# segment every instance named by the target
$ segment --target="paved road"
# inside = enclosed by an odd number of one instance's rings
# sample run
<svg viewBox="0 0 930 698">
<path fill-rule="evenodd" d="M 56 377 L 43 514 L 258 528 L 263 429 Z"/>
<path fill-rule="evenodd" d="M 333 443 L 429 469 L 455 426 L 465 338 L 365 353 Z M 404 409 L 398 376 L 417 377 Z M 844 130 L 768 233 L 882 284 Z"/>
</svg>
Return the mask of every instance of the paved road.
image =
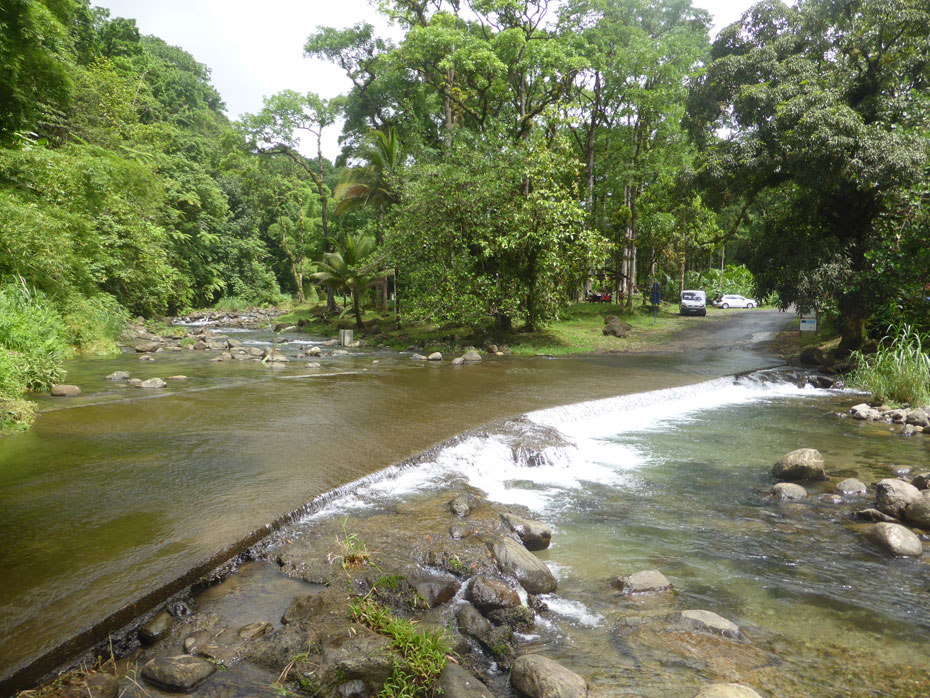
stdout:
<svg viewBox="0 0 930 698">
<path fill-rule="evenodd" d="M 764 353 L 767 348 L 767 343 L 772 341 L 779 332 L 785 329 L 788 324 L 794 318 L 793 314 L 767 309 L 728 309 L 724 319 L 702 323 L 682 331 L 672 340 L 662 346 L 662 350 L 667 351 L 752 349 Z"/>
</svg>

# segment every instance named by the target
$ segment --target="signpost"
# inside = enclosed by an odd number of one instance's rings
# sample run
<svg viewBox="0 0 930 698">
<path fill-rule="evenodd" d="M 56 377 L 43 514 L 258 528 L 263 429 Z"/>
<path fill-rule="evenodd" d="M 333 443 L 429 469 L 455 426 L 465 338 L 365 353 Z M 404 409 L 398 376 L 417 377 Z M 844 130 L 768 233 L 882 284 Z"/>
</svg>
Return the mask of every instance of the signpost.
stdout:
<svg viewBox="0 0 930 698">
<path fill-rule="evenodd" d="M 658 306 L 661 301 L 661 289 L 658 281 L 654 281 L 652 286 L 651 297 L 651 301 L 653 306 L 654 316 L 654 325 L 656 324 L 657 318 L 657 314 Z"/>
<path fill-rule="evenodd" d="M 810 311 L 804 312 L 800 312 L 800 332 L 817 332 L 818 326 L 818 314 L 816 310 L 812 314 Z"/>
</svg>

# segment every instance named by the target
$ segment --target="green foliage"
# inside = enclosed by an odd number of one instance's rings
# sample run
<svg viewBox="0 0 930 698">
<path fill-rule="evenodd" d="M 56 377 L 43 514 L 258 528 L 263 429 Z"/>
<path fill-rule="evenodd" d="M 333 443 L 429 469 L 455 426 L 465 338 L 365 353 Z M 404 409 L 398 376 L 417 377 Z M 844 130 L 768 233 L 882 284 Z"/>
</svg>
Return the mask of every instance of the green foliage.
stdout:
<svg viewBox="0 0 930 698">
<path fill-rule="evenodd" d="M 441 164 L 419 166 L 411 173 L 388 238 L 399 276 L 404 313 L 415 318 L 478 325 L 491 317 L 500 331 L 509 330 L 513 321 L 521 318 L 529 330 L 550 321 L 567 300 L 560 291 L 565 279 L 580 274 L 603 249 L 596 236 L 584 226 L 585 214 L 564 174 L 574 169 L 574 163 L 565 151 L 534 136 L 525 142 L 502 150 L 454 147 Z"/>
<path fill-rule="evenodd" d="M 349 533 L 347 529 L 347 523 L 348 517 L 346 516 L 342 521 L 343 536 L 339 541 L 343 551 L 340 557 L 342 563 L 343 569 L 360 566 L 368 563 L 370 556 L 366 546 L 356 532 Z"/>
<path fill-rule="evenodd" d="M 85 353 L 97 354 L 118 353 L 117 340 L 128 318 L 126 310 L 121 307 L 113 296 L 101 292 L 92 296 L 72 295 L 65 298 L 60 308 L 64 330 L 64 339 L 70 345 Z"/>
<path fill-rule="evenodd" d="M 362 324 L 360 311 L 361 295 L 373 281 L 391 275 L 393 270 L 377 270 L 378 262 L 375 255 L 375 240 L 373 236 L 362 234 L 356 237 L 347 234 L 344 243 L 338 245 L 339 249 L 335 252 L 324 254 L 324 261 L 319 264 L 321 271 L 311 274 L 311 278 L 322 284 L 331 286 L 334 290 L 352 294 L 353 307 L 356 320 L 356 327 L 361 328 Z"/>
<path fill-rule="evenodd" d="M 930 335 L 919 333 L 907 324 L 889 330 L 889 334 L 882 339 L 874 354 L 866 354 L 856 351 L 851 357 L 855 364 L 855 369 L 847 378 L 848 385 L 871 392 L 874 400 L 920 407 L 930 405 Z"/>
<path fill-rule="evenodd" d="M 745 265 L 727 265 L 724 270 L 714 269 L 688 272 L 685 276 L 685 288 L 692 289 L 704 289 L 711 300 L 716 294 L 736 294 L 754 298 L 757 294 L 757 290 L 754 277 L 751 271 Z M 677 298 L 677 281 L 667 289 L 668 298 Z"/>
<path fill-rule="evenodd" d="M 361 623 L 392 639 L 392 647 L 402 659 L 396 662 L 391 675 L 379 693 L 379 698 L 423 698 L 433 695 L 440 675 L 446 663 L 449 650 L 448 643 L 442 632 L 423 631 L 411 620 L 394 616 L 384 607 L 368 598 L 355 600 L 350 609 L 350 617 L 353 621 Z"/>
<path fill-rule="evenodd" d="M 930 48 L 930 7 L 922 0 L 853 0 L 844 4 L 807 0 L 790 7 L 780 2 L 760 3 L 716 37 L 712 62 L 690 96 L 689 117 L 695 137 L 711 144 L 715 130 L 725 126 L 731 135 L 710 149 L 700 172 L 708 197 L 720 206 L 738 206 L 751 225 L 753 246 L 750 264 L 763 291 L 776 290 L 783 302 L 809 307 L 833 301 L 842 321 L 842 350 L 856 349 L 862 342 L 867 319 L 895 290 L 877 271 L 872 259 L 877 251 L 894 246 L 897 230 L 908 225 L 908 201 L 915 182 L 925 180 L 930 153 L 930 114 L 925 91 L 930 82 L 930 64 L 924 58 Z"/>
</svg>

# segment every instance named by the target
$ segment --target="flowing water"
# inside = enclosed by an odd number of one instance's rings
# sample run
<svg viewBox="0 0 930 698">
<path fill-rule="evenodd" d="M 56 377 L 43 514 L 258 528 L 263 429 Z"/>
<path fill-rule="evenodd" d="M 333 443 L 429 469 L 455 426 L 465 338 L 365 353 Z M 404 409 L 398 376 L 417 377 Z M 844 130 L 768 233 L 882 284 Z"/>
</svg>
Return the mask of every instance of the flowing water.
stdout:
<svg viewBox="0 0 930 698">
<path fill-rule="evenodd" d="M 112 611 L 175 578 L 280 515 L 297 509 L 321 493 L 384 468 L 468 429 L 516 415 L 527 415 L 455 442 L 415 467 L 384 472 L 307 519 L 345 512 L 358 516 L 398 501 L 412 503 L 451 487 L 473 486 L 494 501 L 526 505 L 555 527 L 553 546 L 540 554 L 561 580 L 535 643 L 588 677 L 593 685 L 645 696 L 690 696 L 702 677 L 748 680 L 769 695 L 923 695 L 903 691 L 930 666 L 921 651 L 930 631 L 927 569 L 921 561 L 887 559 L 868 545 L 847 514 L 863 502 L 779 504 L 766 497 L 769 466 L 784 452 L 806 445 L 823 451 L 831 474 L 854 475 L 868 481 L 889 475 L 891 463 L 927 467 L 929 439 L 893 437 L 880 427 L 838 419 L 834 413 L 855 398 L 807 389 L 779 380 L 716 378 L 762 368 L 774 361 L 733 346 L 671 354 L 554 359 L 505 357 L 466 367 L 411 362 L 402 355 L 364 350 L 329 360 L 316 372 L 295 361 L 281 372 L 251 363 L 211 363 L 188 352 L 141 363 L 133 356 L 74 362 L 68 376 L 86 395 L 68 403 L 46 400 L 34 431 L 0 440 L 0 675 L 11 672 Z M 669 611 L 687 608 L 710 609 L 738 623 L 751 641 L 738 653 L 705 644 L 684 651 L 661 626 Z M 675 584 L 676 594 L 667 606 L 621 600 L 607 582 L 612 576 L 657 567 Z M 104 374 L 126 368 L 139 377 L 187 375 L 156 396 L 106 382 Z M 516 438 L 539 445 L 539 431 L 557 431 L 558 441 L 524 459 Z M 854 692 L 879 680 L 890 686 L 889 692 Z M 247 342 L 268 343 L 270 334 L 243 333 Z"/>
<path fill-rule="evenodd" d="M 248 362 L 211 363 L 202 352 L 159 353 L 154 362 L 141 362 L 135 354 L 75 360 L 68 365 L 68 382 L 81 386 L 84 395 L 73 399 L 39 398 L 42 413 L 31 431 L 0 439 L 0 680 L 121 608 L 130 614 L 158 601 L 141 597 L 179 579 L 187 570 L 214 564 L 217 553 L 327 491 L 417 453 L 460 432 L 494 420 L 553 405 L 696 382 L 706 377 L 770 366 L 773 360 L 738 348 L 682 354 L 561 358 L 493 358 L 468 367 L 409 361 L 409 355 L 358 349 L 346 356 L 315 359 L 324 365 L 316 371 L 295 359 L 299 350 L 320 340 L 294 334 L 281 348 L 293 359 L 285 370 Z M 135 378 L 169 377 L 167 389 L 151 392 L 103 379 L 114 370 L 129 370 Z M 267 346 L 275 339 L 270 332 L 228 333 L 251 346 Z M 754 321 L 773 322 L 760 312 Z M 65 648 L 65 657 L 81 648 Z M 169 380 L 182 373 L 187 380 Z"/>
<path fill-rule="evenodd" d="M 496 503 L 525 506 L 554 527 L 552 547 L 539 553 L 560 580 L 557 593 L 543 597 L 548 606 L 523 651 L 541 651 L 575 669 L 606 695 L 690 698 L 705 681 L 742 681 L 768 696 L 926 696 L 930 690 L 926 644 L 930 636 L 930 570 L 922 560 L 888 558 L 863 538 L 867 526 L 853 523 L 850 513 L 869 504 L 863 497 L 832 501 L 830 483 L 811 487 L 811 498 L 799 503 L 776 502 L 769 495 L 771 466 L 785 451 L 814 446 L 823 453 L 831 475 L 877 481 L 903 465 L 925 470 L 930 465 L 928 439 L 892 436 L 887 427 L 838 418 L 857 396 L 805 388 L 765 372 L 740 379 L 720 379 L 689 386 L 542 410 L 448 446 L 428 462 L 369 481 L 297 525 L 296 536 L 329 515 L 364 517 L 374 510 L 403 510 L 398 527 L 410 516 L 431 516 L 436 507 L 424 504 L 441 492 L 474 489 Z M 740 625 L 741 641 L 674 633 L 674 613 L 687 609 L 710 610 Z M 609 582 L 617 575 L 658 568 L 672 581 L 676 593 L 637 598 L 621 597 Z M 555 429 L 563 441 L 528 459 L 514 454 L 514 432 L 523 430 L 528 441 L 538 442 L 538 427 Z"/>
</svg>

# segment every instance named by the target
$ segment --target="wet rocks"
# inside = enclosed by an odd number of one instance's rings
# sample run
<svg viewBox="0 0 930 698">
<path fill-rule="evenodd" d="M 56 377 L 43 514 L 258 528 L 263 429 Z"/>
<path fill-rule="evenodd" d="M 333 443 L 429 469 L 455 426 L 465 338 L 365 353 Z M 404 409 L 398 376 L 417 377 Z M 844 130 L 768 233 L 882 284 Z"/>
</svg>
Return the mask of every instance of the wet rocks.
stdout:
<svg viewBox="0 0 930 698">
<path fill-rule="evenodd" d="M 492 629 L 491 623 L 472 605 L 467 603 L 460 605 L 456 612 L 456 618 L 459 631 L 464 635 L 479 639 L 485 637 Z"/>
<path fill-rule="evenodd" d="M 272 623 L 265 621 L 258 621 L 246 625 L 238 629 L 238 636 L 244 640 L 251 640 L 263 637 L 269 633 L 273 628 Z"/>
<path fill-rule="evenodd" d="M 156 378 L 152 378 L 144 380 L 138 386 L 143 389 L 161 389 L 166 387 L 167 383 L 163 379 L 155 377 Z"/>
<path fill-rule="evenodd" d="M 90 675 L 85 678 L 82 694 L 85 698 L 117 698 L 119 690 L 119 680 L 112 674 L 103 672 L 99 672 Z"/>
<path fill-rule="evenodd" d="M 780 481 L 791 482 L 810 480 L 822 480 L 826 479 L 823 456 L 816 449 L 802 448 L 790 452 L 782 457 L 772 468 L 772 476 Z"/>
<path fill-rule="evenodd" d="M 456 357 L 451 362 L 453 366 L 459 366 L 464 365 L 465 361 L 463 357 Z"/>
<path fill-rule="evenodd" d="M 881 418 L 881 413 L 866 403 L 860 403 L 850 408 L 849 413 L 854 419 L 873 421 Z"/>
<path fill-rule="evenodd" d="M 493 694 L 481 681 L 468 671 L 459 665 L 448 661 L 439 679 L 438 686 L 444 698 L 493 698 Z"/>
<path fill-rule="evenodd" d="M 200 683 L 214 673 L 216 667 L 208 660 L 188 655 L 175 655 L 158 657 L 152 659 L 143 666 L 142 675 L 145 679 L 157 687 L 170 692 L 189 692 Z"/>
<path fill-rule="evenodd" d="M 474 508 L 478 505 L 479 501 L 476 496 L 468 493 L 464 493 L 458 495 L 449 501 L 449 508 L 453 514 L 462 518 L 468 517 Z"/>
<path fill-rule="evenodd" d="M 52 396 L 59 397 L 75 397 L 81 395 L 81 390 L 77 385 L 60 384 L 52 386 L 50 393 Z"/>
<path fill-rule="evenodd" d="M 362 625 L 354 624 L 323 631 L 319 637 L 320 663 L 308 677 L 318 688 L 316 692 L 326 696 L 374 695 L 379 692 L 393 669 L 396 659 L 390 649 L 391 641 L 386 637 L 376 633 Z"/>
<path fill-rule="evenodd" d="M 843 495 L 863 495 L 867 493 L 867 486 L 859 480 L 854 478 L 847 478 L 838 483 L 835 488 L 835 491 Z"/>
<path fill-rule="evenodd" d="M 770 493 L 775 498 L 780 500 L 795 501 L 804 500 L 807 496 L 807 492 L 804 487 L 794 483 L 788 482 L 782 482 L 775 485 L 771 488 Z"/>
<path fill-rule="evenodd" d="M 427 357 L 426 357 L 421 354 L 417 353 L 414 353 L 410 356 L 410 360 L 415 361 L 427 361 Z"/>
<path fill-rule="evenodd" d="M 855 512 L 853 516 L 856 520 L 870 522 L 883 522 L 896 523 L 896 519 L 881 512 L 874 508 L 867 508 Z"/>
<path fill-rule="evenodd" d="M 413 588 L 420 597 L 425 600 L 429 608 L 435 608 L 450 601 L 458 591 L 461 585 L 457 580 L 453 579 L 432 577 L 411 580 L 411 584 Z"/>
<path fill-rule="evenodd" d="M 699 690 L 693 698 L 761 698 L 760 694 L 751 688 L 740 684 L 730 683 L 717 683 L 708 685 Z"/>
<path fill-rule="evenodd" d="M 668 579 L 658 570 L 647 570 L 638 572 L 625 576 L 618 576 L 615 581 L 616 586 L 620 588 L 621 593 L 625 595 L 633 595 L 658 593 L 671 590 L 673 586 Z"/>
<path fill-rule="evenodd" d="M 105 376 L 105 380 L 112 381 L 120 381 L 129 380 L 131 376 L 129 372 L 125 371 L 115 371 Z"/>
<path fill-rule="evenodd" d="M 169 634 L 173 625 L 173 620 L 170 614 L 166 611 L 162 611 L 139 628 L 138 633 L 139 639 L 143 644 L 152 645 L 154 644 Z"/>
<path fill-rule="evenodd" d="M 310 347 L 306 350 L 306 356 L 318 357 L 322 355 L 322 349 L 318 346 L 315 345 Z"/>
<path fill-rule="evenodd" d="M 428 361 L 440 362 L 444 359 L 442 353 L 438 352 L 433 352 L 427 356 Z"/>
<path fill-rule="evenodd" d="M 718 635 L 733 639 L 739 639 L 740 631 L 737 625 L 713 612 L 704 610 L 687 610 L 681 612 L 678 617 L 678 623 L 684 630 Z"/>
<path fill-rule="evenodd" d="M 514 577 L 528 593 L 535 594 L 552 593 L 557 587 L 557 583 L 551 572 L 545 564 L 517 542 L 509 538 L 497 538 L 491 540 L 488 545 L 501 571 L 506 574 Z"/>
<path fill-rule="evenodd" d="M 502 581 L 485 576 L 478 576 L 473 578 L 466 592 L 466 598 L 478 609 L 483 612 L 487 612 L 497 609 L 519 606 L 521 602 L 518 593 Z"/>
<path fill-rule="evenodd" d="M 920 490 L 909 483 L 893 478 L 887 478 L 879 481 L 876 487 L 875 508 L 888 515 L 898 519 L 902 518 L 907 506 L 921 497 Z"/>
<path fill-rule="evenodd" d="M 919 498 L 908 505 L 904 512 L 903 519 L 909 523 L 919 528 L 926 530 L 930 530 L 930 495 L 930 491 L 923 491 L 923 495 Z"/>
<path fill-rule="evenodd" d="M 465 352 L 461 358 L 462 358 L 464 362 L 471 363 L 483 361 L 481 355 L 475 350 L 470 350 Z"/>
<path fill-rule="evenodd" d="M 552 660 L 541 655 L 525 655 L 516 659 L 511 669 L 510 683 L 513 688 L 531 698 L 582 698 L 587 695 L 587 682 L 581 676 Z"/>
<path fill-rule="evenodd" d="M 161 348 L 161 344 L 154 342 L 145 342 L 136 344 L 134 348 L 136 352 L 141 353 L 152 353 L 157 352 Z"/>
<path fill-rule="evenodd" d="M 868 534 L 869 539 L 889 554 L 898 557 L 918 557 L 923 553 L 922 543 L 917 535 L 902 525 L 895 523 L 880 522 L 874 525 Z"/>
<path fill-rule="evenodd" d="M 920 490 L 925 490 L 930 489 L 930 472 L 922 472 L 913 477 L 911 481 L 911 484 Z"/>
<path fill-rule="evenodd" d="M 546 549 L 550 546 L 552 532 L 550 526 L 534 520 L 526 519 L 509 512 L 504 512 L 501 517 L 504 521 L 519 537 L 524 546 L 529 550 L 534 551 Z"/>
</svg>

